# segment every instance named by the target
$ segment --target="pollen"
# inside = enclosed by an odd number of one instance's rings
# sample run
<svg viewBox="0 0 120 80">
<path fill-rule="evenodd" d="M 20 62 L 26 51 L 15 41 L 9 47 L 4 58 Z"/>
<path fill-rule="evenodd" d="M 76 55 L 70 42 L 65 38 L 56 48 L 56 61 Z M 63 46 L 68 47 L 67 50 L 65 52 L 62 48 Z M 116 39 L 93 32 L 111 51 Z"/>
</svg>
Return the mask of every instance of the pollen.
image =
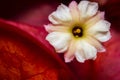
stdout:
<svg viewBox="0 0 120 80">
<path fill-rule="evenodd" d="M 77 26 L 75 26 L 72 30 L 72 34 L 76 37 L 81 37 L 83 35 L 83 31 L 81 27 Z"/>
<path fill-rule="evenodd" d="M 77 28 L 79 29 L 74 30 L 73 34 L 74 33 L 79 33 L 77 34 L 81 33 L 81 29 Z"/>
</svg>

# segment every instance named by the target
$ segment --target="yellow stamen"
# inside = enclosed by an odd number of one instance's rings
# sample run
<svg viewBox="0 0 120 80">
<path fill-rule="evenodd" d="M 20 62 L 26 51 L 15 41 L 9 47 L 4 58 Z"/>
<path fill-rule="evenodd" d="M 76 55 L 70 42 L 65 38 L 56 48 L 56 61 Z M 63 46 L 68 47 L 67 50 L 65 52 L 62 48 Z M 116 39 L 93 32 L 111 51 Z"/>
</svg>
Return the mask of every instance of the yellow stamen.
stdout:
<svg viewBox="0 0 120 80">
<path fill-rule="evenodd" d="M 76 29 L 76 31 L 75 29 L 73 33 L 79 33 L 77 34 L 81 33 L 81 29 Z"/>
</svg>

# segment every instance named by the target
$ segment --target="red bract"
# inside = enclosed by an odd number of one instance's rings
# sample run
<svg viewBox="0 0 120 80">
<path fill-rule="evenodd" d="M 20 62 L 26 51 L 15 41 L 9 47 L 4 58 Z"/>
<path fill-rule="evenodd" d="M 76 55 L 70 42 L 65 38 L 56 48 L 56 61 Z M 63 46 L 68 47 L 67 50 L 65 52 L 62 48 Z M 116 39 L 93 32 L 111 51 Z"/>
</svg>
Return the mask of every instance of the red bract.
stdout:
<svg viewBox="0 0 120 80">
<path fill-rule="evenodd" d="M 106 43 L 105 44 L 106 49 L 107 47 L 107 51 L 105 53 L 101 54 L 99 54 L 97 59 L 95 60 L 94 65 L 94 69 L 95 73 L 94 73 L 96 77 L 95 76 L 95 80 L 119 80 L 120 78 L 120 72 L 119 74 L 120 70 L 120 44 L 119 40 L 120 42 L 119 33 L 113 32 L 112 30 L 112 39 Z"/>
<path fill-rule="evenodd" d="M 75 79 L 73 75 L 69 69 L 67 67 L 60 59 L 54 51 L 50 45 L 45 45 L 48 44 L 44 39 L 46 33 L 42 26 L 39 30 L 31 26 L 21 24 L 8 21 L 0 20 L 0 80 L 27 80 L 65 80 L 73 80 Z"/>
<path fill-rule="evenodd" d="M 53 48 L 53 47 L 49 45 L 45 38 L 47 34 L 42 25 L 49 23 L 47 17 L 52 10 L 54 10 L 56 5 L 46 4 L 42 4 L 42 7 L 33 8 L 29 11 L 22 15 L 15 18 L 13 19 L 15 20 L 29 24 L 34 25 L 40 27 L 35 27 L 28 25 L 8 21 L 0 20 L 0 80 L 5 80 L 3 79 L 12 80 L 26 80 L 24 79 L 33 80 L 120 80 L 120 44 L 119 39 L 120 41 L 119 35 L 120 35 L 119 31 L 120 19 L 120 10 L 119 12 L 120 5 L 120 1 L 118 0 L 109 0 L 109 1 L 103 4 L 102 4 L 100 9 L 105 11 L 105 13 L 106 19 L 110 21 L 112 25 L 111 28 L 112 36 L 111 40 L 105 43 L 104 44 L 104 45 L 107 50 L 105 53 L 100 53 L 95 61 L 91 60 L 89 60 L 84 63 L 80 63 L 75 60 L 70 63 L 65 64 L 63 60 L 62 62 L 63 56 L 59 57 L 57 53 L 56 54 Z M 35 11 L 34 15 L 31 11 Z M 99 1 L 97 0 L 90 0 L 93 1 Z M 46 11 L 43 10 L 47 9 L 46 10 Z M 35 12 L 38 11 L 37 13 Z"/>
</svg>

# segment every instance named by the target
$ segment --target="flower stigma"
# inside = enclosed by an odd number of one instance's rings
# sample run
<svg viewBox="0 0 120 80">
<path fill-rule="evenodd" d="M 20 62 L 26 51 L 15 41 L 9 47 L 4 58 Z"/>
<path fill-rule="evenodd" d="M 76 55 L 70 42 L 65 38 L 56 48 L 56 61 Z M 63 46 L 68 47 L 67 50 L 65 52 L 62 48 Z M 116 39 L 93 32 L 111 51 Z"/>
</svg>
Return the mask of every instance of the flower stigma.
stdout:
<svg viewBox="0 0 120 80">
<path fill-rule="evenodd" d="M 102 46 L 102 42 L 104 42 L 108 41 L 111 37 L 110 30 L 110 25 L 111 25 L 106 19 L 105 21 L 104 15 L 105 13 L 98 10 L 98 3 L 84 0 L 79 3 L 78 3 L 75 1 L 73 1 L 67 6 L 63 4 L 59 5 L 56 11 L 54 11 L 50 14 L 48 18 L 51 23 L 47 25 L 45 25 L 45 29 L 48 33 L 47 37 L 46 35 L 46 40 L 52 45 L 57 53 L 64 53 L 64 58 L 65 62 L 70 62 L 74 59 L 78 60 L 77 61 L 82 63 L 86 61 L 87 60 L 91 59 L 95 60 L 97 56 L 97 52 L 104 52 L 106 51 L 103 45 Z"/>
</svg>

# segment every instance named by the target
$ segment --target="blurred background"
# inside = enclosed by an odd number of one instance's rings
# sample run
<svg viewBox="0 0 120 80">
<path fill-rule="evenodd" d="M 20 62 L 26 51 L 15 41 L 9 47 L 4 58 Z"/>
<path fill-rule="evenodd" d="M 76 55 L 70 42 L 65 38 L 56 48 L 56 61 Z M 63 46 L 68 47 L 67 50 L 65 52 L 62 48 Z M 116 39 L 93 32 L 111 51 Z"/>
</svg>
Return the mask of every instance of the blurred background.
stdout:
<svg viewBox="0 0 120 80">
<path fill-rule="evenodd" d="M 0 0 L 0 18 L 7 19 L 7 20 L 11 20 L 24 23 L 29 24 L 35 26 L 42 26 L 43 24 L 47 24 L 49 22 L 48 19 L 48 15 L 55 10 L 56 10 L 57 6 L 61 3 L 63 3 L 67 5 L 73 0 Z M 100 10 L 105 11 L 105 18 L 112 23 L 113 26 L 114 24 L 114 28 L 119 31 L 120 29 L 120 9 L 119 11 L 120 7 L 120 0 L 89 0 L 91 1 L 95 1 L 99 3 Z M 74 1 L 80 2 L 80 0 L 76 0 Z"/>
<path fill-rule="evenodd" d="M 68 5 L 68 3 L 72 0 L 0 0 L 0 18 L 7 19 L 7 20 L 11 20 L 15 21 L 29 24 L 35 26 L 41 26 L 45 23 L 48 22 L 48 15 L 55 10 L 60 3 L 64 3 L 64 4 Z M 76 0 L 78 1 L 80 0 Z"/>
<path fill-rule="evenodd" d="M 0 0 L 0 17 L 8 19 L 14 17 L 19 14 L 25 12 L 27 11 L 25 10 L 31 9 L 31 8 L 39 5 L 48 4 L 57 4 L 62 3 L 67 4 L 72 0 Z"/>
</svg>

